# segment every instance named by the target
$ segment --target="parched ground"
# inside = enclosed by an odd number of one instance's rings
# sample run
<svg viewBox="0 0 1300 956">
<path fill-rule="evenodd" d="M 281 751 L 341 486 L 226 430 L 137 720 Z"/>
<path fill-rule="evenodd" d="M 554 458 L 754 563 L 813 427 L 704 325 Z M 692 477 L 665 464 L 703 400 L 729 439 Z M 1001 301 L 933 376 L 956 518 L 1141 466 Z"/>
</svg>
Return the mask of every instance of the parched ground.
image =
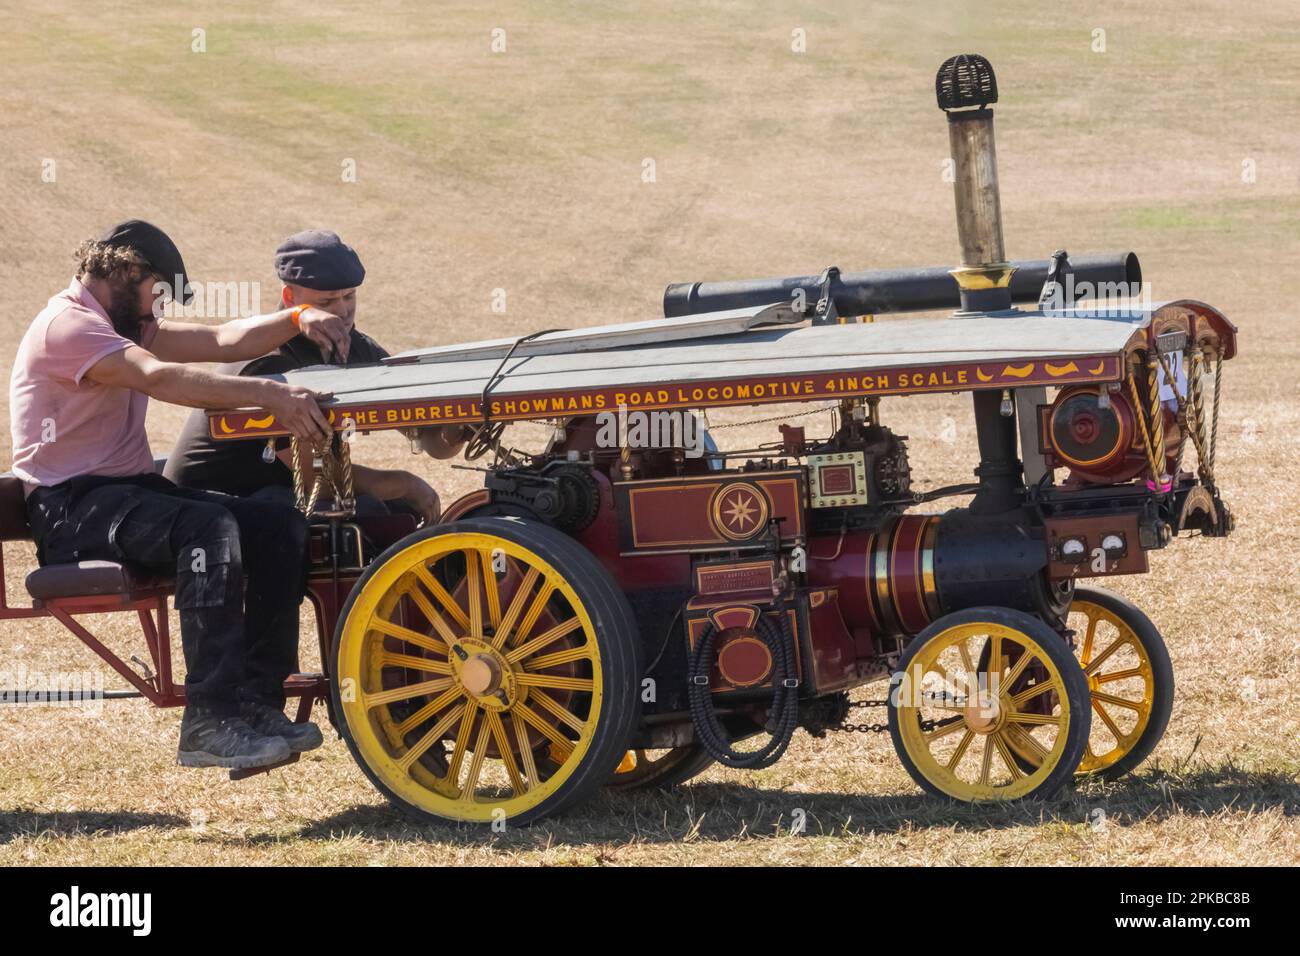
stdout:
<svg viewBox="0 0 1300 956">
<path fill-rule="evenodd" d="M 781 765 L 753 775 L 714 769 L 672 794 L 598 799 L 560 819 L 503 834 L 412 825 L 385 805 L 336 739 L 295 767 L 241 783 L 173 765 L 178 716 L 129 701 L 94 711 L 8 708 L 0 712 L 0 863 L 804 863 L 1293 864 L 1300 860 L 1300 669 L 1296 655 L 1297 403 L 1300 183 L 1299 5 L 1156 0 L 1119 13 L 1093 4 L 926 4 L 674 2 L 625 6 L 592 2 L 459 4 L 268 3 L 101 5 L 91 18 L 76 3 L 2 3 L 0 7 L 0 263 L 5 289 L 0 374 L 28 321 L 70 275 L 70 249 L 107 222 L 136 215 L 162 224 L 178 241 L 196 280 L 262 282 L 264 307 L 274 304 L 271 252 L 282 236 L 313 224 L 337 229 L 367 260 L 360 324 L 391 349 L 654 316 L 668 281 L 955 262 L 945 126 L 933 103 L 933 70 L 948 54 L 976 50 L 992 58 L 1000 80 L 999 153 L 1010 256 L 1136 248 L 1157 298 L 1199 297 L 1223 309 L 1241 328 L 1241 356 L 1226 370 L 1219 473 L 1240 528 L 1228 541 L 1189 540 L 1155 557 L 1152 574 L 1113 583 L 1152 615 L 1171 646 L 1179 690 L 1167 737 L 1136 776 L 1030 807 L 955 809 L 938 806 L 912 786 L 885 736 L 798 737 Z M 968 479 L 976 455 L 967 398 L 886 399 L 884 420 L 910 438 L 914 471 L 924 487 Z M 0 625 L 0 670 L 44 672 L 106 668 L 56 625 Z M 360 460 L 426 470 L 447 500 L 476 486 L 475 474 L 411 457 L 398 437 L 361 438 Z M 776 439 L 770 410 L 714 415 L 728 446 Z M 184 412 L 156 404 L 149 422 L 156 452 L 167 450 Z M 9 601 L 19 603 L 31 548 L 5 547 Z M 93 622 L 124 655 L 144 653 L 127 619 Z M 491 52 L 493 29 L 505 30 L 506 51 Z M 492 311 L 494 290 L 506 291 L 506 313 Z M 805 31 L 806 53 L 792 51 L 793 30 Z"/>
</svg>

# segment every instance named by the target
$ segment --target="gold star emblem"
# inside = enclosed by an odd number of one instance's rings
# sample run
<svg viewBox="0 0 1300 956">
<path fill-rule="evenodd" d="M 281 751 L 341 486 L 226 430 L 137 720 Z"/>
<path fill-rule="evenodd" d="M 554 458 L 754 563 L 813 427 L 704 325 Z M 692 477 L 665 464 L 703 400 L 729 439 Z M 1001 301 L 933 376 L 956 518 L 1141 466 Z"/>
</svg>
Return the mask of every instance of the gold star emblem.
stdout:
<svg viewBox="0 0 1300 956">
<path fill-rule="evenodd" d="M 729 524 L 739 531 L 747 530 L 747 524 L 758 509 L 753 506 L 753 500 L 742 492 L 737 494 L 726 503 L 730 506 L 724 510 L 729 518 Z"/>
<path fill-rule="evenodd" d="M 732 540 L 746 540 L 760 532 L 768 520 L 769 504 L 764 494 L 753 484 L 746 482 L 726 484 L 713 494 L 710 511 L 712 525 L 722 537 Z"/>
</svg>

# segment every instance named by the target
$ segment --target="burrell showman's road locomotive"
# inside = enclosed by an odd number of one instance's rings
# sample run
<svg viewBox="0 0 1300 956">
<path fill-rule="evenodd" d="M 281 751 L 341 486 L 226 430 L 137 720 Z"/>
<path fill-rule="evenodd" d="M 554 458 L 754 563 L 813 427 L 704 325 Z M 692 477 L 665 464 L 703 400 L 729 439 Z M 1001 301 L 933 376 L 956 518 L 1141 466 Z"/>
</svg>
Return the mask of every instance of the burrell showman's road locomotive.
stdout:
<svg viewBox="0 0 1300 956">
<path fill-rule="evenodd" d="M 368 367 L 304 369 L 282 377 L 328 394 L 334 444 L 311 452 L 317 484 L 297 490 L 315 528 L 311 589 L 327 674 L 294 677 L 304 717 L 318 695 L 364 771 L 382 792 L 413 813 L 451 821 L 535 820 L 607 788 L 674 785 L 709 767 L 764 768 L 784 754 L 795 730 L 885 729 L 850 721 L 857 707 L 879 706 L 905 768 L 927 792 L 965 802 L 1050 796 L 1076 775 L 1122 775 L 1149 755 L 1170 719 L 1174 677 L 1158 629 L 1130 602 L 1081 580 L 1147 571 L 1148 555 L 1184 533 L 1226 536 L 1233 523 L 1214 482 L 1222 367 L 1236 352 L 1235 327 L 1200 301 L 1144 302 L 1138 260 L 1132 253 L 1008 263 L 1004 255 L 993 131 L 994 76 L 986 60 L 973 54 L 946 61 L 936 84 L 952 142 L 960 267 L 669 286 L 662 319 L 407 352 Z M 466 458 L 482 462 L 486 487 L 452 503 L 436 526 L 417 529 L 406 516 L 358 517 L 353 506 L 347 440 L 353 432 L 460 424 L 474 427 Z M 979 453 L 974 483 L 921 490 L 905 439 L 881 420 L 882 396 L 971 392 Z M 760 448 L 720 450 L 704 427 L 710 407 L 823 403 L 835 417 L 824 435 L 787 422 Z M 143 608 L 157 598 L 126 585 L 120 605 L 140 611 L 159 674 L 118 670 L 157 704 L 179 703 L 165 648 Z M 286 433 L 264 409 L 211 411 L 214 438 L 271 441 Z M 67 621 L 82 600 L 66 579 L 29 582 L 39 610 Z M 552 434 L 543 452 L 524 453 L 503 442 L 509 424 L 546 421 Z M 956 308 L 951 317 L 873 320 L 877 314 Z M 878 680 L 885 701 L 850 701 L 849 690 Z M 970 495 L 968 505 L 935 512 L 932 501 Z M 666 421 L 678 428 L 669 442 L 645 437 Z"/>
</svg>

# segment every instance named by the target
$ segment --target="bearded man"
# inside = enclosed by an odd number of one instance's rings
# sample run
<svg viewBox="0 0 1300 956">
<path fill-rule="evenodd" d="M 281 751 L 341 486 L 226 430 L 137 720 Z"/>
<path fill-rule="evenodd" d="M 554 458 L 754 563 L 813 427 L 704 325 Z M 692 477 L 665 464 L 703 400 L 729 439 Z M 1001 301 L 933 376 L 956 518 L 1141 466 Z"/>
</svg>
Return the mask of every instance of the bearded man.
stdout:
<svg viewBox="0 0 1300 956">
<path fill-rule="evenodd" d="M 262 355 L 299 335 L 346 357 L 350 336 L 341 318 L 308 305 L 210 326 L 159 318 L 159 294 L 187 302 L 192 296 L 180 252 L 162 229 L 141 220 L 127 220 L 78 246 L 76 278 L 37 315 L 19 345 L 9 388 L 14 474 L 24 482 L 28 517 L 42 565 L 109 559 L 175 577 L 175 606 L 179 614 L 187 673 L 177 762 L 185 766 L 257 767 L 278 763 L 323 741 L 316 724 L 291 722 L 284 713 L 283 681 L 297 667 L 298 611 L 307 583 L 308 529 L 305 517 L 290 506 L 183 488 L 156 473 L 144 423 L 149 398 L 197 408 L 263 407 L 300 440 L 321 447 L 331 434 L 315 393 L 298 386 L 213 372 L 198 363 L 234 362 Z"/>
</svg>

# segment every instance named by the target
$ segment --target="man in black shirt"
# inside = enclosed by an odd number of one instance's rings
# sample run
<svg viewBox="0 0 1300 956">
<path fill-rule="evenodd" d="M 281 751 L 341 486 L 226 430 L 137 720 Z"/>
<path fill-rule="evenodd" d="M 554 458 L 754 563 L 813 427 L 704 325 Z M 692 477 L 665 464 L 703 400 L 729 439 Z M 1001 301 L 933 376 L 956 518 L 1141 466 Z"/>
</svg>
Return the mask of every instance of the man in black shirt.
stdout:
<svg viewBox="0 0 1300 956">
<path fill-rule="evenodd" d="M 283 282 L 282 301 L 284 308 L 319 308 L 342 318 L 351 332 L 348 343 L 328 356 L 303 334 L 293 338 L 274 352 L 248 362 L 220 368 L 228 374 L 265 375 L 321 364 L 352 365 L 376 363 L 389 354 L 377 342 L 355 328 L 357 290 L 366 272 L 356 252 L 331 231 L 309 230 L 288 238 L 275 252 L 276 273 Z M 189 417 L 166 463 L 164 475 L 178 485 L 247 496 L 272 497 L 292 502 L 292 459 L 287 439 L 278 441 L 276 455 L 267 457 L 265 441 L 217 441 L 211 438 L 205 413 L 198 409 Z M 430 525 L 441 511 L 438 496 L 428 483 L 410 472 L 371 468 L 353 463 L 353 485 L 363 508 L 367 500 L 400 503 L 397 507 L 416 512 Z M 449 458 L 459 453 L 465 441 L 465 430 L 459 426 L 423 430 L 420 434 L 421 447 L 435 458 Z"/>
</svg>

